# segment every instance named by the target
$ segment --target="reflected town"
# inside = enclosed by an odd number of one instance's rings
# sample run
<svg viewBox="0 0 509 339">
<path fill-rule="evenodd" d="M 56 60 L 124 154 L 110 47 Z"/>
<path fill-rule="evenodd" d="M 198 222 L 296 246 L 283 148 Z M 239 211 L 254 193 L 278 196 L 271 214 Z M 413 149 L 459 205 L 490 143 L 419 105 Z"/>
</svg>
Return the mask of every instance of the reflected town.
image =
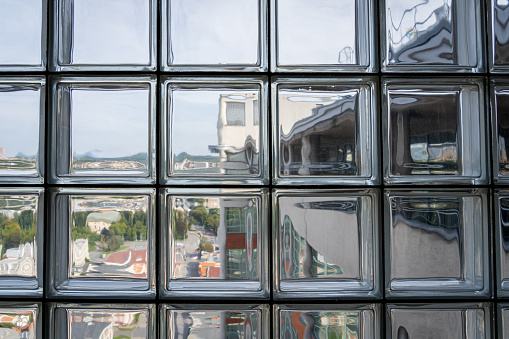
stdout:
<svg viewBox="0 0 509 339">
<path fill-rule="evenodd" d="M 148 197 L 120 197 L 88 196 L 86 197 L 71 197 L 72 217 L 71 226 L 72 257 L 70 277 L 120 277 L 147 278 L 148 212 Z"/>
<path fill-rule="evenodd" d="M 172 213 L 171 217 L 172 237 L 172 268 L 171 279 L 187 278 L 208 279 L 258 279 L 258 238 L 258 200 L 254 198 L 232 197 L 225 198 L 206 197 L 171 197 Z"/>
<path fill-rule="evenodd" d="M 13 196 L 0 196 L 0 275 L 7 276 L 36 277 L 37 232 L 37 223 L 36 212 L 37 196 Z"/>
<path fill-rule="evenodd" d="M 188 109 L 184 99 L 180 99 L 192 94 L 198 97 L 203 96 L 208 98 L 207 107 L 202 112 L 203 119 L 207 119 L 207 111 L 212 112 L 218 117 L 210 121 L 213 126 L 217 126 L 217 132 L 214 132 L 208 124 L 204 127 L 207 131 L 197 129 L 194 122 L 184 123 L 179 120 L 179 112 L 174 110 L 173 129 L 181 129 L 185 128 L 186 132 L 184 136 L 173 135 L 173 144 L 172 148 L 173 160 L 173 167 L 172 172 L 176 174 L 216 174 L 239 175 L 255 175 L 259 173 L 260 125 L 259 93 L 246 90 L 217 91 L 203 90 L 191 94 L 173 90 L 174 106 L 179 107 L 179 98 L 183 108 Z M 203 138 L 203 144 L 192 150 L 187 150 L 189 133 L 186 133 L 190 129 L 195 130 L 193 138 L 199 139 Z"/>
<path fill-rule="evenodd" d="M 14 156 L 6 156 L 6 151 L 4 147 L 0 147 L 0 171 L 23 171 L 36 169 L 36 164 L 37 162 L 36 155 L 28 156 L 22 153 L 19 153 Z"/>
<path fill-rule="evenodd" d="M 105 310 L 78 310 L 72 309 L 67 311 L 68 326 L 70 333 L 69 338 L 86 338 L 109 339 L 143 339 L 148 338 L 148 333 L 147 329 L 148 323 L 148 313 L 145 311 L 104 309 Z"/>
<path fill-rule="evenodd" d="M 169 318 L 169 323 L 172 329 L 171 338 L 230 338 L 247 339 L 264 338 L 258 327 L 259 323 L 259 312 L 255 311 L 227 311 L 201 310 L 199 311 L 170 311 Z"/>
<path fill-rule="evenodd" d="M 36 339 L 36 320 L 37 314 L 35 309 L 30 309 L 14 308 L 8 309 L 2 308 L 0 311 L 0 338 L 5 339 Z"/>
<path fill-rule="evenodd" d="M 303 339 L 306 338 L 327 338 L 352 339 L 365 338 L 361 330 L 359 325 L 362 324 L 362 313 L 358 312 L 325 311 L 317 312 L 313 312 L 283 311 L 281 314 L 281 323 L 280 334 L 281 338 Z"/>
</svg>

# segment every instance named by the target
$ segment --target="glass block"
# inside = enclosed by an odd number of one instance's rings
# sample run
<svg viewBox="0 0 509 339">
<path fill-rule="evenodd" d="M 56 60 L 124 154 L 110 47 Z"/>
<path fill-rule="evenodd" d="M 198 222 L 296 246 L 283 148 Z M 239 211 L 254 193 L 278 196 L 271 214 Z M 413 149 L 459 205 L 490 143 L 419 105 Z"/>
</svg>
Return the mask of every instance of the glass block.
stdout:
<svg viewBox="0 0 509 339">
<path fill-rule="evenodd" d="M 173 305 L 160 305 L 159 315 L 160 319 L 160 338 L 181 339 L 236 338 L 265 339 L 270 338 L 269 331 L 269 312 L 268 305 L 239 305 L 215 304 L 199 305 L 185 304 Z"/>
<path fill-rule="evenodd" d="M 161 62 L 163 71 L 223 71 L 258 72 L 267 70 L 267 0 L 245 0 L 241 2 L 234 0 L 207 1 L 167 0 L 162 0 L 161 43 Z"/>
<path fill-rule="evenodd" d="M 509 304 L 505 303 L 499 303 L 501 304 L 497 304 L 497 309 L 498 315 L 497 313 L 498 323 L 498 338 L 501 339 L 505 339 L 509 338 Z"/>
<path fill-rule="evenodd" d="M 497 190 L 494 195 L 495 209 L 495 226 L 496 248 L 496 278 L 497 296 L 500 298 L 505 298 L 509 297 L 509 190 Z"/>
<path fill-rule="evenodd" d="M 509 82 L 502 78 L 493 78 L 490 83 L 491 95 L 491 112 L 492 134 L 493 164 L 494 169 L 493 174 L 495 183 L 509 183 L 509 161 L 508 157 L 509 147 Z"/>
<path fill-rule="evenodd" d="M 50 182 L 55 184 L 68 183 L 93 184 L 93 183 L 152 184 L 156 183 L 155 168 L 155 124 L 156 76 L 149 77 L 89 77 L 56 77 L 52 83 L 53 95 L 52 129 L 51 138 L 51 175 Z"/>
<path fill-rule="evenodd" d="M 432 78 L 404 79 L 384 78 L 383 82 L 384 100 L 383 110 L 384 136 L 384 182 L 390 184 L 488 184 L 488 175 L 484 102 L 483 78 Z"/>
<path fill-rule="evenodd" d="M 52 190 L 51 199 L 51 246 L 49 274 L 51 280 L 49 294 L 54 297 L 85 297 L 96 296 L 116 298 L 122 297 L 139 298 L 155 298 L 155 189 L 87 189 L 57 188 Z"/>
<path fill-rule="evenodd" d="M 4 297 L 41 297 L 43 293 L 43 260 L 44 206 L 44 190 L 40 188 L 0 188 L 0 231 L 1 235 L 0 244 L 0 295 Z"/>
<path fill-rule="evenodd" d="M 46 50 L 47 0 L 21 0 L 11 1 L 8 0 L 0 2 L 0 71 L 44 71 L 46 68 Z"/>
<path fill-rule="evenodd" d="M 398 339 L 403 338 L 420 339 L 437 338 L 460 339 L 468 338 L 477 339 L 485 339 L 492 338 L 491 333 L 491 303 L 480 303 L 476 304 L 464 303 L 454 304 L 450 303 L 442 304 L 387 304 L 387 313 L 386 334 L 388 339 Z"/>
<path fill-rule="evenodd" d="M 267 85 L 265 77 L 252 78 L 163 78 L 162 90 L 163 94 L 162 103 L 163 120 L 162 124 L 161 167 L 163 184 L 255 184 L 268 183 L 268 142 L 266 125 Z"/>
<path fill-rule="evenodd" d="M 274 259 L 275 267 L 274 299 L 292 298 L 381 298 L 378 248 L 379 250 L 378 219 L 379 191 L 374 189 L 357 190 L 275 190 L 272 199 L 275 204 L 273 224 L 275 239 Z"/>
<path fill-rule="evenodd" d="M 0 77 L 0 84 L 0 139 L 0 183 L 15 184 L 13 183 L 36 184 L 43 184 L 44 168 L 45 108 L 45 92 L 46 86 L 44 77 Z"/>
<path fill-rule="evenodd" d="M 488 13 L 488 35 L 490 39 L 489 50 L 489 64 L 491 73 L 507 73 L 509 70 L 509 30 L 507 25 L 509 22 L 509 3 L 505 0 L 488 0 L 487 15 Z"/>
<path fill-rule="evenodd" d="M 20 338 L 41 339 L 43 338 L 42 329 L 41 303 L 13 302 L 0 302 L 0 320 L 2 325 L 0 328 L 0 338 Z"/>
<path fill-rule="evenodd" d="M 156 53 L 157 35 L 157 0 L 56 0 L 54 6 L 53 39 L 50 51 L 51 70 L 58 71 L 155 71 L 157 59 Z"/>
<path fill-rule="evenodd" d="M 369 23 L 375 22 L 375 1 L 369 0 L 350 0 L 340 1 L 318 0 L 310 2 L 309 0 L 271 0 L 271 71 L 276 72 L 376 72 L 378 59 L 375 44 L 375 25 Z"/>
<path fill-rule="evenodd" d="M 160 294 L 168 298 L 200 298 L 213 299 L 233 297 L 252 298 L 268 298 L 268 216 L 267 193 L 265 189 L 167 189 L 161 192 L 162 229 L 163 247 L 161 258 L 162 267 L 160 281 Z"/>
<path fill-rule="evenodd" d="M 47 325 L 50 338 L 60 339 L 75 338 L 114 338 L 137 339 L 151 339 L 156 337 L 156 309 L 155 305 L 149 304 L 72 304 L 52 303 L 50 306 L 50 320 Z"/>
<path fill-rule="evenodd" d="M 378 110 L 377 96 L 378 88 L 376 78 L 364 78 L 348 79 L 314 78 L 302 79 L 278 78 L 273 83 L 273 115 L 274 133 L 273 140 L 278 140 L 274 148 L 274 165 L 273 184 L 322 185 L 326 184 L 357 185 L 371 185 L 379 183 Z"/>
<path fill-rule="evenodd" d="M 294 304 L 290 305 L 274 305 L 275 317 L 274 339 L 291 338 L 299 339 L 308 338 L 345 338 L 368 339 L 381 339 L 381 308 L 379 304 L 372 304 L 362 305 L 348 304 L 338 305 L 330 304 L 326 305 L 312 304 Z"/>
<path fill-rule="evenodd" d="M 482 6 L 480 0 L 433 0 L 429 1 L 413 0 L 382 0 L 381 5 L 381 44 L 382 71 L 387 72 L 484 72 L 484 24 L 482 18 Z"/>
<path fill-rule="evenodd" d="M 472 189 L 468 190 L 448 189 L 439 191 L 393 190 L 385 190 L 385 239 L 386 297 L 420 297 L 424 298 L 439 297 L 491 297 L 489 266 L 490 259 L 488 198 L 486 189 Z"/>
</svg>

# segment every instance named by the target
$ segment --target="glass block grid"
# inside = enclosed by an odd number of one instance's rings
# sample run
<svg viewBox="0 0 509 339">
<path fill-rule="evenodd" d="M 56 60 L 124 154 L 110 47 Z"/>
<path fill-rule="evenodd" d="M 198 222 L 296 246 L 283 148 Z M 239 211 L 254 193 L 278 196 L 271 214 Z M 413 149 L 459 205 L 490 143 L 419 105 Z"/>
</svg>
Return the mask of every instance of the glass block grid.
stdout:
<svg viewBox="0 0 509 339">
<path fill-rule="evenodd" d="M 120 0 L 0 0 L 0 324 L 0 336 L 18 338 L 66 338 L 98 336 L 116 338 L 307 338 L 374 338 L 391 337 L 506 338 L 509 290 L 506 257 L 508 189 L 506 137 L 509 2 L 500 0 L 395 0 L 373 1 L 248 0 L 240 6 L 236 1 Z"/>
</svg>

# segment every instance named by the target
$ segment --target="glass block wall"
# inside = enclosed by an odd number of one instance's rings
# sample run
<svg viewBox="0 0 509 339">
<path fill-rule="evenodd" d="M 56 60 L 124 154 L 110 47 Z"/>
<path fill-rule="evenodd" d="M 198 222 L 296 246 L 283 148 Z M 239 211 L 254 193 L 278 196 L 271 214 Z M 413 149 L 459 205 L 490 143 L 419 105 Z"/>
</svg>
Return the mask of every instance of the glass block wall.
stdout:
<svg viewBox="0 0 509 339">
<path fill-rule="evenodd" d="M 11 338 L 425 338 L 509 338 L 509 122 L 509 2 L 504 0 L 185 0 L 0 0 L 0 337 Z"/>
</svg>

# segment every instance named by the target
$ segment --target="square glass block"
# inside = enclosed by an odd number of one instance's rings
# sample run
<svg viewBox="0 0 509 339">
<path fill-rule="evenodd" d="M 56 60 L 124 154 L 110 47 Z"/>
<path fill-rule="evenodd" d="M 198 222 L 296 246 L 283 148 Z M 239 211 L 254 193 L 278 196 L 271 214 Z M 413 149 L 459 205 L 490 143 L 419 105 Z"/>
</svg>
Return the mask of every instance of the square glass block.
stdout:
<svg viewBox="0 0 509 339">
<path fill-rule="evenodd" d="M 274 299 L 294 298 L 381 298 L 378 248 L 379 250 L 378 219 L 379 191 L 375 189 L 366 189 L 361 191 L 347 190 L 275 190 L 273 194 L 274 209 L 273 229 L 275 241 L 274 259 L 275 269 Z"/>
<path fill-rule="evenodd" d="M 46 82 L 44 77 L 0 77 L 0 183 L 15 184 L 42 184 L 44 172 L 45 111 Z M 0 14 L 2 5 L 0 3 Z"/>
<path fill-rule="evenodd" d="M 339 305 L 329 304 L 325 305 L 295 304 L 290 305 L 274 305 L 275 326 L 274 329 L 274 339 L 292 338 L 293 339 L 316 338 L 334 338 L 381 339 L 381 308 L 379 304 L 371 304 L 363 305 L 347 304 Z"/>
<path fill-rule="evenodd" d="M 509 2 L 505 0 L 488 0 L 488 35 L 490 39 L 489 50 L 489 64 L 491 73 L 505 73 L 509 72 L 509 25 L 508 27 L 509 19 Z"/>
<path fill-rule="evenodd" d="M 385 190 L 385 259 L 386 297 L 416 297 L 423 298 L 446 297 L 491 297 L 489 268 L 490 254 L 487 190 L 483 189 L 460 190 L 456 189 L 437 191 L 393 190 Z"/>
<path fill-rule="evenodd" d="M 202 1 L 198 0 L 162 0 L 161 43 L 161 71 L 225 71 L 258 72 L 267 70 L 267 0 L 244 0 L 240 2 L 236 0 Z"/>
<path fill-rule="evenodd" d="M 509 183 L 509 97 L 509 81 L 502 78 L 493 78 L 490 83 L 491 95 L 491 113 L 492 135 L 493 163 L 494 172 L 493 173 L 495 183 L 501 183 L 499 184 Z"/>
<path fill-rule="evenodd" d="M 486 151 L 486 137 L 483 78 L 434 78 L 404 79 L 384 78 L 383 82 L 384 102 L 383 106 L 384 158 L 384 180 L 386 184 L 488 184 L 488 169 Z"/>
<path fill-rule="evenodd" d="M 452 304 L 449 303 L 445 304 L 388 304 L 386 315 L 386 337 L 389 339 L 400 339 L 404 338 L 419 339 L 439 338 L 456 339 L 487 339 L 492 338 L 491 333 L 491 303 L 486 303 L 470 304 L 464 303 Z"/>
<path fill-rule="evenodd" d="M 155 167 L 156 76 L 144 77 L 93 78 L 77 77 L 55 77 L 52 82 L 53 108 L 52 114 L 51 153 L 51 174 L 50 182 L 55 184 L 70 183 L 90 184 L 94 183 L 151 184 L 156 183 Z"/>
<path fill-rule="evenodd" d="M 485 72 L 484 59 L 484 26 L 482 15 L 483 2 L 478 0 L 431 0 L 427 1 L 415 0 L 382 0 L 380 4 L 381 20 L 380 18 L 382 72 Z"/>
<path fill-rule="evenodd" d="M 271 0 L 271 42 L 271 70 L 275 72 L 376 72 L 378 68 L 378 62 L 375 44 L 375 14 L 375 0 L 348 0 L 340 1 L 318 0 L 313 1 L 305 0 Z"/>
<path fill-rule="evenodd" d="M 0 71 L 44 71 L 46 68 L 46 52 L 47 0 L 1 0 L 0 5 Z"/>
<path fill-rule="evenodd" d="M 167 305 L 162 304 L 159 309 L 160 333 L 160 338 L 177 339 L 241 338 L 258 339 L 270 339 L 270 322 L 268 305 L 231 305 L 223 304 L 191 305 L 193 304 Z"/>
<path fill-rule="evenodd" d="M 167 298 L 201 298 L 212 299 L 238 297 L 259 299 L 268 297 L 268 216 L 267 191 L 262 189 L 251 190 L 237 189 L 166 189 L 161 192 L 162 247 L 161 258 L 160 295 Z"/>
<path fill-rule="evenodd" d="M 52 297 L 88 297 L 93 296 L 115 298 L 127 297 L 132 298 L 155 298 L 155 189 L 85 189 L 57 188 L 52 190 L 51 199 L 51 247 L 48 279 L 50 280 L 49 293 Z"/>
<path fill-rule="evenodd" d="M 43 261 L 44 205 L 44 190 L 40 188 L 0 188 L 0 231 L 1 235 L 0 244 L 0 297 L 41 297 L 43 293 Z"/>
<path fill-rule="evenodd" d="M 51 70 L 59 71 L 155 71 L 157 59 L 156 53 L 157 41 L 157 0 L 55 0 L 54 11 L 53 29 L 54 35 L 50 52 Z"/>
<path fill-rule="evenodd" d="M 47 326 L 49 338 L 60 339 L 97 338 L 150 339 L 156 338 L 156 309 L 155 305 L 149 304 L 72 304 L 52 303 L 50 306 L 50 318 Z"/>
<path fill-rule="evenodd" d="M 0 302 L 0 320 L 2 325 L 0 328 L 0 338 L 19 338 L 42 339 L 43 337 L 42 326 L 41 303 L 13 302 Z"/>
<path fill-rule="evenodd" d="M 267 83 L 265 77 L 253 78 L 163 78 L 162 89 L 163 96 L 161 109 L 163 116 L 161 135 L 161 171 L 163 184 L 268 184 L 268 162 L 267 113 Z"/>
<path fill-rule="evenodd" d="M 500 298 L 509 298 L 509 190 L 497 190 L 494 195 L 495 211 L 495 226 L 496 248 L 496 278 L 497 296 Z"/>
<path fill-rule="evenodd" d="M 498 338 L 501 339 L 505 339 L 509 338 L 509 304 L 507 303 L 499 303 L 501 304 L 497 304 L 498 332 Z"/>
<path fill-rule="evenodd" d="M 273 184 L 293 184 L 314 185 L 318 184 L 365 185 L 378 184 L 380 179 L 379 170 L 378 121 L 377 82 L 376 78 L 338 79 L 324 78 L 302 79 L 278 78 L 273 83 L 272 92 L 274 105 L 272 114 L 274 122 L 273 139 L 277 141 L 273 148 L 275 162 L 273 177 Z"/>
</svg>

